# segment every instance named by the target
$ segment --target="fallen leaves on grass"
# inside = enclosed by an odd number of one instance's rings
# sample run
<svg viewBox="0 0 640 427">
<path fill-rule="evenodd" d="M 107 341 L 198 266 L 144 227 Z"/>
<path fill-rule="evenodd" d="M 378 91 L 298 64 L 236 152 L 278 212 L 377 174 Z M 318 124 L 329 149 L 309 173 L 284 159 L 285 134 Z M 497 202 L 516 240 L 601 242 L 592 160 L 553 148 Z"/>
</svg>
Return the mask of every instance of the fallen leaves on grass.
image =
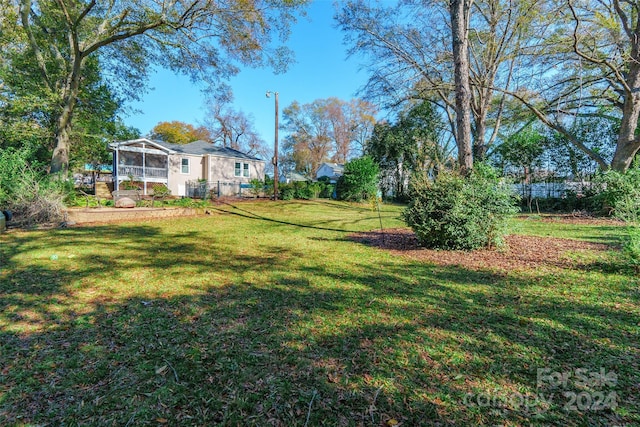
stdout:
<svg viewBox="0 0 640 427">
<path fill-rule="evenodd" d="M 414 232 L 409 229 L 390 229 L 383 231 L 365 232 L 351 235 L 352 239 L 361 243 L 387 250 L 396 255 L 404 256 L 412 259 L 444 266 L 458 266 L 472 270 L 489 269 L 510 271 L 530 269 L 542 267 L 576 268 L 579 264 L 574 255 L 579 253 L 586 254 L 603 254 L 613 248 L 609 245 L 570 239 L 516 235 L 510 235 L 505 237 L 505 246 L 501 248 L 485 249 L 468 252 L 464 251 L 451 251 L 426 249 L 420 246 Z"/>
</svg>

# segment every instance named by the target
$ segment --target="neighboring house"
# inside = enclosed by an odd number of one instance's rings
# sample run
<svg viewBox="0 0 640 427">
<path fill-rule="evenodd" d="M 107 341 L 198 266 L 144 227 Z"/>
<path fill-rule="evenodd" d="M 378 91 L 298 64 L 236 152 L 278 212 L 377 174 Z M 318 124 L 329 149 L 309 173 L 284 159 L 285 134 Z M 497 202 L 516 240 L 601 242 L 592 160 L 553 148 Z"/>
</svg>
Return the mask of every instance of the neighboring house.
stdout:
<svg viewBox="0 0 640 427">
<path fill-rule="evenodd" d="M 259 159 L 230 148 L 221 147 L 202 141 L 197 141 L 187 144 L 174 144 L 142 138 L 133 140 L 110 143 L 109 148 L 113 151 L 114 177 L 114 189 L 121 189 L 122 182 L 131 180 L 142 183 L 143 193 L 148 194 L 155 183 L 165 184 L 171 191 L 172 195 L 185 196 L 188 181 L 198 181 L 247 184 L 253 179 L 264 180 L 265 162 Z"/>
<path fill-rule="evenodd" d="M 316 173 L 316 180 L 324 176 L 329 177 L 331 183 L 337 182 L 338 178 L 344 174 L 344 165 L 335 163 L 323 163 L 318 169 Z"/>
<path fill-rule="evenodd" d="M 295 172 L 292 171 L 280 176 L 279 181 L 284 183 L 299 182 L 305 182 L 310 180 L 310 179 L 299 173 Z"/>
</svg>

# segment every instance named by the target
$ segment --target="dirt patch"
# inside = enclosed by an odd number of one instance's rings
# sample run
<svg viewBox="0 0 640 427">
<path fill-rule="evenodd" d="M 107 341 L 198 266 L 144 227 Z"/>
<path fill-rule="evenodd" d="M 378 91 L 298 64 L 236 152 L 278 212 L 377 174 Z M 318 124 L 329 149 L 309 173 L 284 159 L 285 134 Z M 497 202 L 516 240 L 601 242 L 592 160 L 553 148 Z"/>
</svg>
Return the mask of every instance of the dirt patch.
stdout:
<svg viewBox="0 0 640 427">
<path fill-rule="evenodd" d="M 580 266 L 586 257 L 593 260 L 595 252 L 595 258 L 612 249 L 611 245 L 569 239 L 515 235 L 506 236 L 504 247 L 497 249 L 485 249 L 473 251 L 456 251 L 434 250 L 422 248 L 412 230 L 408 229 L 390 229 L 383 232 L 368 232 L 355 234 L 350 236 L 353 240 L 382 249 L 387 250 L 395 255 L 402 256 L 415 260 L 445 266 L 457 266 L 473 270 L 526 270 L 543 267 L 575 268 Z"/>
</svg>

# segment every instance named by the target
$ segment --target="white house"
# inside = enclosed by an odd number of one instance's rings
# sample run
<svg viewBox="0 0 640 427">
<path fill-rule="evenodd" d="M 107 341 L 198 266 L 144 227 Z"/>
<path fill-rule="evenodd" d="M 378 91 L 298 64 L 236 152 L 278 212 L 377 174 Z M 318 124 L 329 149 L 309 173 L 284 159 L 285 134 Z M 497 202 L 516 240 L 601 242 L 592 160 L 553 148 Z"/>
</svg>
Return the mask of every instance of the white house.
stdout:
<svg viewBox="0 0 640 427">
<path fill-rule="evenodd" d="M 325 162 L 318 169 L 316 173 L 316 179 L 326 176 L 330 178 L 330 182 L 334 183 L 337 182 L 338 178 L 344 174 L 344 165 L 335 163 L 329 163 Z"/>
<path fill-rule="evenodd" d="M 143 193 L 147 195 L 156 184 L 165 184 L 173 195 L 185 196 L 188 181 L 200 181 L 224 183 L 247 184 L 253 179 L 264 180 L 265 162 L 259 159 L 231 148 L 221 147 L 202 141 L 181 145 L 143 138 L 112 143 L 108 146 L 113 152 L 113 178 L 115 190 L 121 189 L 122 182 L 131 180 L 142 184 Z"/>
<path fill-rule="evenodd" d="M 279 181 L 284 183 L 299 182 L 303 182 L 310 181 L 310 179 L 303 175 L 299 173 L 292 171 L 291 171 L 279 176 Z"/>
</svg>

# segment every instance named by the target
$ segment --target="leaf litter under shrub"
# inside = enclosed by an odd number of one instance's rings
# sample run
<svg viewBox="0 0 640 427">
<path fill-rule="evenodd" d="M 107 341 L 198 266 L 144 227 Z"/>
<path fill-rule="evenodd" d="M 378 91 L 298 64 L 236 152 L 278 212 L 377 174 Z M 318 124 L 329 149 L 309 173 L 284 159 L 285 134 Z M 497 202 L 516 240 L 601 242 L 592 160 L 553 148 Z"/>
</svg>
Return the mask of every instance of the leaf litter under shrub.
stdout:
<svg viewBox="0 0 640 427">
<path fill-rule="evenodd" d="M 421 247 L 414 232 L 409 229 L 398 228 L 381 231 L 365 232 L 351 235 L 352 239 L 361 243 L 387 250 L 396 255 L 404 256 L 416 260 L 444 266 L 458 266 L 473 270 L 489 269 L 494 270 L 519 270 L 545 267 L 575 268 L 579 262 L 573 254 L 577 252 L 582 253 L 598 254 L 603 256 L 615 247 L 607 244 L 560 238 L 517 235 L 509 235 L 505 237 L 505 244 L 502 248 L 483 249 L 472 251 L 448 250 L 434 250 Z"/>
</svg>

